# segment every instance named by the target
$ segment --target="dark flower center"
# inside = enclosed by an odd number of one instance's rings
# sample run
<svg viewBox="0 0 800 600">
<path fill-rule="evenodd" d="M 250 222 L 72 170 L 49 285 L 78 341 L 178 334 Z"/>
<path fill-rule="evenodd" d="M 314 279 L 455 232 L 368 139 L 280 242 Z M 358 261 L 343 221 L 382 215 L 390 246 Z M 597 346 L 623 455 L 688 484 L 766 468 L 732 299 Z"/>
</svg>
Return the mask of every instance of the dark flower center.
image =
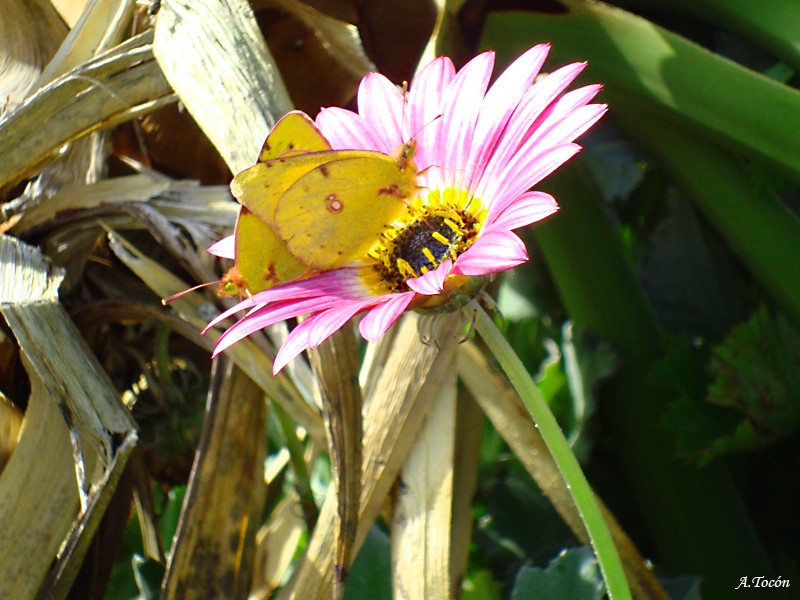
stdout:
<svg viewBox="0 0 800 600">
<path fill-rule="evenodd" d="M 442 262 L 448 259 L 454 260 L 471 245 L 477 234 L 477 221 L 474 216 L 463 210 L 446 210 L 424 207 L 412 222 L 384 234 L 380 252 L 374 255 L 378 262 L 375 267 L 384 282 L 388 283 L 392 291 L 404 291 L 408 289 L 404 284 L 407 279 L 418 277 L 437 268 Z"/>
</svg>

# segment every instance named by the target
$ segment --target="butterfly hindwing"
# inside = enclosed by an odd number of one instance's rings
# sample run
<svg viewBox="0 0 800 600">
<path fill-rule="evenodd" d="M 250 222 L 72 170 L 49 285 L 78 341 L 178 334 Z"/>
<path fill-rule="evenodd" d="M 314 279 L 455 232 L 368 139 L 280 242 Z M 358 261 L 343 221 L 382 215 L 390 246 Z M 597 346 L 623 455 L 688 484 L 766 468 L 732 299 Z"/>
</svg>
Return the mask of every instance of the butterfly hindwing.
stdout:
<svg viewBox="0 0 800 600">
<path fill-rule="evenodd" d="M 288 250 L 286 244 L 270 226 L 242 205 L 237 220 L 235 233 L 236 253 L 236 265 L 239 275 L 249 292 L 254 294 L 272 287 L 278 283 L 298 278 L 309 270 L 307 266 L 298 260 Z"/>
<path fill-rule="evenodd" d="M 293 111 L 288 113 L 277 122 L 268 135 L 259 154 L 258 162 L 265 162 L 283 156 L 287 156 L 300 153 L 331 150 L 330 144 L 319 131 L 312 120 L 305 113 L 298 111 Z"/>
</svg>

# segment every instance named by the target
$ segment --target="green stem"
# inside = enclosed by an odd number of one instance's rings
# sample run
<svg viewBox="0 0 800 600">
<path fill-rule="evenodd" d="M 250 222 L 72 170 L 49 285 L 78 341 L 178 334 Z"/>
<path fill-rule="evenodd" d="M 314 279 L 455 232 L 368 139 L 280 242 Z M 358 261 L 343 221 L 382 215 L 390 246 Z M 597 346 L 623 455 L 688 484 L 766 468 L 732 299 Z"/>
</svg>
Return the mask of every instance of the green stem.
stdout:
<svg viewBox="0 0 800 600">
<path fill-rule="evenodd" d="M 314 501 L 309 474 L 303 454 L 303 446 L 296 434 L 296 424 L 281 406 L 276 402 L 272 402 L 273 409 L 280 425 L 295 476 L 295 489 L 298 494 L 308 530 L 312 531 L 318 519 L 319 511 Z"/>
<path fill-rule="evenodd" d="M 583 521 L 599 562 L 606 584 L 609 595 L 612 599 L 626 599 L 631 597 L 620 559 L 609 530 L 590 487 L 558 424 L 527 370 L 506 340 L 483 309 L 478 306 L 477 311 L 476 328 L 500 364 L 528 410 L 564 479 Z"/>
</svg>

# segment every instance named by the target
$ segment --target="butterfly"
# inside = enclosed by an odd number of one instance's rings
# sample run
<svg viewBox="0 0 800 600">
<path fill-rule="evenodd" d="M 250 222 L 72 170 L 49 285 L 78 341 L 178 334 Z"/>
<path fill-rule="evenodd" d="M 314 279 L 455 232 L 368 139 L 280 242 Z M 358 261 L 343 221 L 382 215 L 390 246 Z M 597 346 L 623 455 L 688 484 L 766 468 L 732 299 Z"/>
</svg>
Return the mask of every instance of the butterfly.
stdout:
<svg viewBox="0 0 800 600">
<path fill-rule="evenodd" d="M 408 200 L 416 193 L 418 171 L 413 159 L 415 146 L 411 141 L 390 154 L 367 150 L 334 150 L 306 114 L 294 110 L 278 122 L 267 137 L 256 164 L 236 175 L 231 184 L 231 191 L 242 205 L 235 233 L 238 272 L 248 283 L 251 291 L 257 291 L 268 282 L 284 281 L 308 272 L 336 269 L 363 259 L 380 234 L 407 209 Z M 273 242 L 273 236 L 254 220 L 259 219 L 286 247 Z"/>
</svg>

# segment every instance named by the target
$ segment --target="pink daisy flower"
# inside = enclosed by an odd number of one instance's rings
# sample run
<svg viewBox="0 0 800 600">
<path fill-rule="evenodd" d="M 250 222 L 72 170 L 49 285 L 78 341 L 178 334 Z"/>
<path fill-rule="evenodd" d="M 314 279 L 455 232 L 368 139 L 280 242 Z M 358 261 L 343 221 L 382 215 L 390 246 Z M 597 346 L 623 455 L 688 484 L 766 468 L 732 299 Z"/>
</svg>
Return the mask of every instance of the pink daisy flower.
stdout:
<svg viewBox="0 0 800 600">
<path fill-rule="evenodd" d="M 543 219 L 559 208 L 550 194 L 529 190 L 581 149 L 574 141 L 605 113 L 606 105 L 590 103 L 602 86 L 592 85 L 562 93 L 584 68 L 586 63 L 569 64 L 534 82 L 550 48 L 541 44 L 524 53 L 489 87 L 495 55 L 489 51 L 476 57 L 457 72 L 449 58 L 437 58 L 426 65 L 412 81 L 407 96 L 382 75 L 373 73 L 363 78 L 358 95 L 358 113 L 338 108 L 322 109 L 315 124 L 335 149 L 363 149 L 391 153 L 412 140 L 415 144 L 414 162 L 422 168 L 417 177 L 418 189 L 402 216 L 388 227 L 359 264 L 315 274 L 303 280 L 286 282 L 248 298 L 212 321 L 207 329 L 243 309 L 249 312 L 220 336 L 214 355 L 254 332 L 285 319 L 308 315 L 289 335 L 277 355 L 273 369 L 275 374 L 304 350 L 318 346 L 358 313 L 367 312 L 358 325 L 362 336 L 370 342 L 379 339 L 406 310 L 438 306 L 460 295 L 474 294 L 482 278 L 514 267 L 529 259 L 524 244 L 513 230 Z M 231 237 L 211 247 L 215 254 L 232 258 Z"/>
</svg>

